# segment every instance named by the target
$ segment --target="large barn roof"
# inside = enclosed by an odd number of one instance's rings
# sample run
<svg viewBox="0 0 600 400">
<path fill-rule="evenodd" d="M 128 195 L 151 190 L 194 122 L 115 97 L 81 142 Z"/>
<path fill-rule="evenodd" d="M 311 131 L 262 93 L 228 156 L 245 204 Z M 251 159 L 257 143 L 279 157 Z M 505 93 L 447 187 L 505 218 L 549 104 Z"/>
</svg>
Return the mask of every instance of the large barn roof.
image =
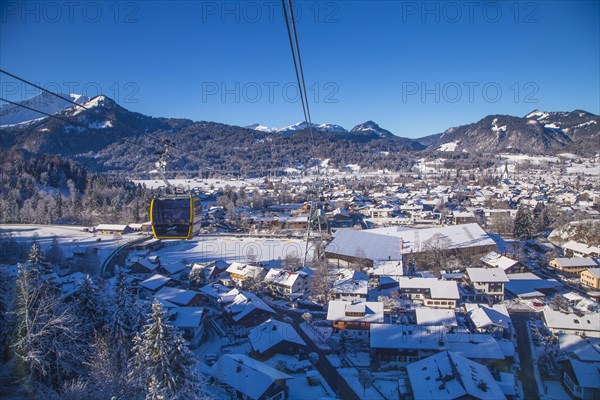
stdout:
<svg viewBox="0 0 600 400">
<path fill-rule="evenodd" d="M 427 245 L 438 240 L 449 249 L 455 249 L 485 246 L 495 246 L 495 241 L 476 223 L 420 229 L 401 227 L 392 227 L 363 230 L 343 229 L 338 231 L 333 239 L 326 248 L 327 253 L 351 257 L 359 256 L 372 260 L 400 260 L 402 254 L 418 253 L 427 249 Z"/>
</svg>

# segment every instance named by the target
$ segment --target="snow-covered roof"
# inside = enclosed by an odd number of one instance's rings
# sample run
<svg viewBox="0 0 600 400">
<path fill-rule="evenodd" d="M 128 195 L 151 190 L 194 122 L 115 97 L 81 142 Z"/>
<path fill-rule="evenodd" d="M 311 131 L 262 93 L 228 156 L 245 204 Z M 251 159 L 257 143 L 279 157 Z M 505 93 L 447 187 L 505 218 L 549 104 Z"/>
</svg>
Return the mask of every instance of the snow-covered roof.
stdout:
<svg viewBox="0 0 600 400">
<path fill-rule="evenodd" d="M 583 338 L 578 335 L 560 333 L 558 336 L 560 350 L 569 353 L 573 353 L 580 361 L 595 362 L 600 362 L 600 338 Z"/>
<path fill-rule="evenodd" d="M 368 292 L 368 282 L 364 280 L 347 280 L 343 281 L 339 281 L 335 283 L 332 289 L 332 293 L 347 294 L 351 294 L 362 295 L 366 296 Z"/>
<path fill-rule="evenodd" d="M 593 258 L 589 257 L 585 257 L 563 258 L 559 257 L 554 259 L 555 262 L 562 267 L 570 267 L 574 268 L 581 267 L 596 267 L 600 264 L 598 259 Z"/>
<path fill-rule="evenodd" d="M 584 362 L 574 359 L 569 359 L 572 368 L 578 383 L 580 387 L 587 388 L 600 389 L 600 362 L 588 363 L 590 362 Z"/>
<path fill-rule="evenodd" d="M 233 262 L 226 270 L 227 273 L 233 274 L 240 275 L 244 277 L 255 277 L 259 276 L 262 271 L 264 271 L 263 267 L 245 264 L 242 264 L 238 262 Z"/>
<path fill-rule="evenodd" d="M 543 316 L 547 327 L 551 329 L 563 329 L 581 331 L 600 331 L 600 314 L 586 314 L 580 317 L 575 314 L 561 312 L 548 309 L 543 310 Z"/>
<path fill-rule="evenodd" d="M 472 282 L 491 282 L 495 283 L 508 282 L 509 280 L 506 274 L 503 269 L 499 268 L 467 268 L 466 271 L 467 275 Z"/>
<path fill-rule="evenodd" d="M 334 321 L 357 322 L 363 322 L 380 323 L 384 321 L 384 308 L 382 302 L 360 302 L 356 303 L 345 301 L 329 301 L 327 315 L 327 320 Z"/>
<path fill-rule="evenodd" d="M 177 327 L 182 328 L 196 328 L 200 326 L 202 318 L 204 312 L 204 308 L 200 307 L 174 307 L 169 310 L 169 314 L 174 317 L 172 324 Z"/>
<path fill-rule="evenodd" d="M 189 304 L 198 293 L 199 292 L 179 288 L 171 287 L 163 287 L 156 293 L 155 297 L 159 299 L 163 299 L 175 304 L 183 306 Z"/>
<path fill-rule="evenodd" d="M 214 365 L 211 372 L 215 378 L 247 396 L 252 399 L 259 399 L 271 385 L 277 380 L 284 380 L 291 379 L 292 377 L 266 365 L 245 355 L 237 354 L 223 354 Z"/>
<path fill-rule="evenodd" d="M 261 310 L 268 313 L 275 314 L 274 310 L 254 294 L 246 291 L 239 291 L 239 293 L 234 296 L 232 300 L 225 308 L 230 314 L 233 320 L 237 322 L 255 310 Z"/>
<path fill-rule="evenodd" d="M 416 308 L 416 317 L 417 325 L 428 326 L 426 325 L 449 326 L 457 326 L 456 314 L 454 310 L 446 309 L 442 309 L 423 307 L 419 307 L 421 308 Z"/>
<path fill-rule="evenodd" d="M 474 333 L 466 334 L 459 333 L 456 338 L 449 333 L 446 338 L 447 340 L 446 348 L 449 350 L 471 359 L 501 360 L 505 360 L 505 353 L 497 340 L 494 339 L 491 335 L 485 334 L 476 334 Z M 514 345 L 512 345 L 513 349 L 514 354 Z"/>
<path fill-rule="evenodd" d="M 443 281 L 432 278 L 422 278 L 416 277 L 412 278 L 404 277 L 398 278 L 400 290 L 407 289 L 430 289 L 430 297 L 433 299 L 459 299 L 460 297 L 458 290 L 457 283 L 453 281 Z"/>
<path fill-rule="evenodd" d="M 506 398 L 499 386 L 486 367 L 450 351 L 445 351 L 414 363 L 407 366 L 407 371 L 415 400 L 424 399 L 446 400 L 468 397 L 485 400 L 497 400 Z"/>
<path fill-rule="evenodd" d="M 511 320 L 506 307 L 504 304 L 496 304 L 490 307 L 490 306 L 482 304 L 466 304 L 467 315 L 477 329 L 485 328 L 489 326 L 500 326 L 507 330 L 510 326 Z"/>
<path fill-rule="evenodd" d="M 171 278 L 169 277 L 164 276 L 160 274 L 156 274 L 154 275 L 153 275 L 149 278 L 139 283 L 140 285 L 141 286 L 152 291 L 158 290 L 159 288 L 163 286 L 171 280 Z"/>
<path fill-rule="evenodd" d="M 302 346 L 306 345 L 292 325 L 271 319 L 249 330 L 248 338 L 252 347 L 257 352 L 262 353 L 284 341 L 295 343 Z"/>
<path fill-rule="evenodd" d="M 505 284 L 505 290 L 520 298 L 537 297 L 541 297 L 546 296 L 538 290 L 552 289 L 557 290 L 563 286 L 562 284 L 554 279 L 542 279 L 537 275 L 528 272 L 528 273 L 508 274 L 509 282 Z"/>
<path fill-rule="evenodd" d="M 600 279 L 600 268 L 589 268 L 591 269 L 586 270 L 596 278 Z"/>
<path fill-rule="evenodd" d="M 464 248 L 478 246 L 495 246 L 495 242 L 491 238 L 477 223 L 418 229 L 403 227 L 389 227 L 364 230 L 342 229 L 336 232 L 334 239 L 326 246 L 326 252 L 355 258 L 358 249 L 365 251 L 365 258 L 372 260 L 400 260 L 402 254 L 408 254 L 412 252 L 420 252 L 425 250 L 427 241 L 433 238 L 440 236 L 448 240 L 448 249 Z"/>
<path fill-rule="evenodd" d="M 600 247 L 596 246 L 589 246 L 583 243 L 575 242 L 577 241 L 570 241 L 566 242 L 562 247 L 569 250 L 583 254 L 587 254 L 600 253 Z"/>
<path fill-rule="evenodd" d="M 97 225 L 96 230 L 116 231 L 122 231 L 126 230 L 128 226 L 127 225 L 115 224 L 101 224 Z"/>
<path fill-rule="evenodd" d="M 373 264 L 373 268 L 369 269 L 369 274 L 376 276 L 403 276 L 403 266 L 401 260 L 397 260 L 393 261 L 375 261 Z"/>
<path fill-rule="evenodd" d="M 288 287 L 292 287 L 298 278 L 308 276 L 303 272 L 295 272 L 287 271 L 282 269 L 271 268 L 263 280 L 268 283 L 272 283 Z"/>
<path fill-rule="evenodd" d="M 186 265 L 181 262 L 175 262 L 177 263 L 173 263 L 165 265 L 161 265 L 161 268 L 165 270 L 170 274 L 175 274 L 182 271 L 187 268 Z"/>
<path fill-rule="evenodd" d="M 199 291 L 203 294 L 214 298 L 217 299 L 221 298 L 222 295 L 231 291 L 232 289 L 229 287 L 220 284 L 214 283 L 206 285 L 199 289 Z"/>
<path fill-rule="evenodd" d="M 410 350 L 425 350 L 436 351 L 451 350 L 469 358 L 481 359 L 504 360 L 504 353 L 498 343 L 491 335 L 462 332 L 449 333 L 446 327 L 440 326 L 402 325 L 394 324 L 370 324 L 370 348 Z"/>
<path fill-rule="evenodd" d="M 484 264 L 490 267 L 496 268 L 500 268 L 505 271 L 510 268 L 519 263 L 517 261 L 492 251 L 480 259 Z"/>
<path fill-rule="evenodd" d="M 149 256 L 148 258 L 144 258 L 136 261 L 134 264 L 139 264 L 145 268 L 150 271 L 154 271 L 155 270 L 159 267 L 159 263 L 152 261 Z"/>
</svg>

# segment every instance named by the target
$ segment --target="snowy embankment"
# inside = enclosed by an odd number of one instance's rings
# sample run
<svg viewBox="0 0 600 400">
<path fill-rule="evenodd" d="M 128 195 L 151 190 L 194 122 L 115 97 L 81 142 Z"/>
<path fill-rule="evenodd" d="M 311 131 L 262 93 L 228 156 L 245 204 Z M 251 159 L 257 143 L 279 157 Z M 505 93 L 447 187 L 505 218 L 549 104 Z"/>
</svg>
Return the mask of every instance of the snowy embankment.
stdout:
<svg viewBox="0 0 600 400">
<path fill-rule="evenodd" d="M 72 257 L 74 253 L 81 250 L 96 249 L 97 261 L 101 266 L 107 258 L 111 256 L 116 249 L 129 242 L 140 239 L 144 234 L 140 233 L 136 233 L 120 235 L 102 234 L 89 231 L 88 227 L 64 225 L 45 225 L 23 224 L 5 224 L 0 227 L 0 233 L 5 234 L 10 234 L 16 242 L 26 242 L 31 243 L 35 240 L 39 245 L 42 252 L 46 252 L 50 247 L 54 240 L 61 247 L 64 259 Z"/>
</svg>

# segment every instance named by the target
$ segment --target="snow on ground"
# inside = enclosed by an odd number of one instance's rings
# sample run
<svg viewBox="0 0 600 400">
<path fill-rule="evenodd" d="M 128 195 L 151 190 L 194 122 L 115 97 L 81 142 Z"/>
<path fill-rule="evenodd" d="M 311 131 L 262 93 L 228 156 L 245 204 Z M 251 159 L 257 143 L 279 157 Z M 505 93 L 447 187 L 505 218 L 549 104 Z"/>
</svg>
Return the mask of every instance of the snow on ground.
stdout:
<svg viewBox="0 0 600 400">
<path fill-rule="evenodd" d="M 325 356 L 334 368 L 341 368 L 343 364 L 341 359 L 338 355 L 334 354 L 329 354 Z"/>
<path fill-rule="evenodd" d="M 169 179 L 169 181 L 173 186 L 181 188 L 191 189 L 201 188 L 208 189 L 213 186 L 216 189 L 221 189 L 227 186 L 234 188 L 238 188 L 251 186 L 261 184 L 264 182 L 264 178 L 258 178 L 254 179 Z M 165 183 L 162 179 L 158 178 L 157 179 L 143 180 L 133 180 L 134 183 L 144 185 L 149 188 L 157 188 L 164 187 Z"/>
<path fill-rule="evenodd" d="M 259 261 L 267 261 L 281 259 L 285 259 L 286 255 L 293 254 L 302 257 L 306 245 L 305 241 L 294 239 L 276 239 L 245 237 L 241 238 L 235 237 L 199 237 L 191 240 L 181 241 L 171 241 L 163 248 L 155 253 L 160 256 L 161 262 L 168 264 L 183 260 L 190 262 L 208 262 L 216 260 L 223 260 L 229 262 L 248 262 L 252 257 Z"/>
<path fill-rule="evenodd" d="M 121 235 L 118 239 L 111 235 L 106 235 L 95 233 L 85 232 L 86 227 L 79 226 L 57 225 L 33 225 L 8 224 L 0 226 L 0 233 L 11 233 L 17 242 L 24 241 L 31 242 L 34 237 L 43 252 L 47 250 L 50 246 L 54 237 L 62 248 L 64 256 L 67 257 L 77 249 L 91 247 L 96 247 L 98 250 L 98 260 L 101 265 L 118 247 L 136 239 L 140 239 L 141 233 Z"/>
<path fill-rule="evenodd" d="M 560 127 L 553 123 L 549 124 L 545 124 L 544 126 L 545 128 L 554 129 L 560 129 Z"/>
<path fill-rule="evenodd" d="M 330 347 L 327 343 L 327 341 L 331 335 L 333 329 L 329 327 L 320 327 L 312 325 L 309 325 L 304 322 L 300 323 L 300 327 L 304 332 L 313 342 L 319 349 L 324 350 L 330 350 Z"/>
<path fill-rule="evenodd" d="M 391 400 L 400 398 L 400 394 L 398 390 L 399 382 L 398 384 L 400 378 L 408 379 L 406 373 L 402 373 L 398 371 L 390 371 L 388 372 L 375 372 L 373 375 L 374 380 L 373 384 L 379 391 L 382 396 L 387 399 Z"/>
<path fill-rule="evenodd" d="M 539 164 L 543 162 L 557 163 L 559 161 L 558 157 L 554 156 L 532 156 L 528 155 L 506 154 L 500 154 L 502 160 L 507 160 L 511 163 L 520 163 L 528 161 L 534 164 Z"/>
<path fill-rule="evenodd" d="M 458 145 L 458 142 L 449 142 L 441 145 L 438 149 L 438 151 L 449 152 L 454 152 L 456 149 Z"/>
<path fill-rule="evenodd" d="M 358 367 L 370 367 L 371 363 L 370 353 L 366 352 L 359 352 L 361 351 L 354 353 L 350 352 L 346 353 L 346 358 L 351 362 L 353 366 Z"/>
<path fill-rule="evenodd" d="M 544 381 L 543 384 L 544 390 L 543 394 L 541 394 L 540 398 L 550 400 L 558 400 L 569 399 L 571 398 L 562 386 L 561 382 L 557 381 Z"/>
<path fill-rule="evenodd" d="M 334 396 L 334 392 L 329 386 L 321 375 L 315 369 L 310 369 L 317 372 L 321 384 L 316 386 L 309 386 L 307 379 L 306 372 L 300 369 L 301 366 L 311 364 L 307 360 L 299 361 L 295 356 L 278 354 L 263 362 L 268 365 L 274 368 L 278 361 L 283 361 L 287 366 L 298 368 L 298 372 L 284 372 L 292 377 L 292 379 L 287 381 L 289 392 L 288 400 L 310 400 L 324 398 L 322 397 Z"/>
<path fill-rule="evenodd" d="M 339 368 L 338 371 L 345 381 L 350 385 L 357 395 L 358 395 L 362 398 L 373 400 L 377 400 L 384 399 L 374 387 L 371 387 L 364 389 L 359 380 L 359 371 L 354 368 Z"/>
<path fill-rule="evenodd" d="M 509 299 L 510 300 L 505 300 L 504 304 L 509 311 L 541 311 L 541 308 L 533 306 L 533 301 L 529 300 Z M 537 302 L 537 300 L 534 301 Z"/>
<path fill-rule="evenodd" d="M 600 176 L 600 164 L 596 163 L 591 163 L 589 164 L 574 164 L 566 168 L 568 174 L 580 174 L 594 176 Z"/>
<path fill-rule="evenodd" d="M 497 132 L 501 131 L 505 132 L 507 128 L 507 126 L 506 125 L 500 126 L 497 125 L 497 118 L 495 118 L 492 122 L 492 126 L 491 128 L 493 132 Z"/>
<path fill-rule="evenodd" d="M 572 153 L 559 153 L 558 156 L 560 157 L 574 159 L 572 158 L 577 158 L 578 156 Z"/>
</svg>

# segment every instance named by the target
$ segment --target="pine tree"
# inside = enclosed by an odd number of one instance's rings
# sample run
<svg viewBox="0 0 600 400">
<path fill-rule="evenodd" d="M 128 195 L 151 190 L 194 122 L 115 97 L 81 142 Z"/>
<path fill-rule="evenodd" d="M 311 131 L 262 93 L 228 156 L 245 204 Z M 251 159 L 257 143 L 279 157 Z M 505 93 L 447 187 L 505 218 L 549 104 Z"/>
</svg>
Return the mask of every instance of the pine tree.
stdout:
<svg viewBox="0 0 600 400">
<path fill-rule="evenodd" d="M 82 329 L 90 340 L 94 337 L 94 332 L 98 332 L 103 325 L 104 317 L 104 306 L 102 298 L 99 294 L 96 286 L 88 274 L 80 284 L 80 288 L 76 296 L 75 308 L 81 320 L 82 325 Z"/>
<path fill-rule="evenodd" d="M 49 262 L 54 263 L 59 263 L 62 261 L 63 257 L 63 253 L 58 241 L 57 237 L 54 235 L 52 238 L 52 240 L 50 248 L 46 251 L 46 256 Z"/>
<path fill-rule="evenodd" d="M 19 266 L 16 289 L 16 307 L 15 311 L 17 319 L 16 339 L 14 345 L 15 352 L 24 367 L 26 380 L 36 387 L 44 385 L 50 388 L 59 388 L 66 379 L 71 379 L 77 376 L 88 349 L 79 329 L 79 322 L 73 310 L 60 300 L 54 287 L 49 283 L 40 277 L 40 271 L 30 265 Z"/>
<path fill-rule="evenodd" d="M 109 318 L 109 334 L 112 340 L 116 355 L 116 363 L 119 370 L 125 373 L 127 361 L 129 357 L 131 349 L 131 341 L 140 328 L 141 322 L 140 318 L 141 310 L 125 279 L 124 273 L 119 270 L 116 280 L 114 290 L 113 302 Z"/>
<path fill-rule="evenodd" d="M 134 339 L 133 355 L 130 361 L 130 371 L 129 376 L 139 387 L 145 391 L 147 400 L 170 399 L 197 399 L 202 397 L 199 377 L 194 373 L 195 359 L 180 331 L 169 323 L 168 316 L 161 303 L 155 299 L 142 333 L 137 335 Z"/>
<path fill-rule="evenodd" d="M 537 216 L 535 220 L 535 227 L 537 232 L 540 232 L 545 230 L 550 226 L 552 221 L 551 220 L 550 214 L 547 208 L 548 207 L 546 207 L 542 205 L 541 209 Z"/>
<path fill-rule="evenodd" d="M 43 256 L 38 243 L 34 242 L 31 247 L 30 253 L 29 253 L 27 261 L 32 264 L 39 264 L 44 262 L 45 260 Z"/>
<path fill-rule="evenodd" d="M 531 238 L 533 234 L 533 224 L 531 211 L 529 207 L 522 205 L 520 205 L 517 211 L 515 218 L 513 231 L 513 235 L 517 238 L 521 240 L 527 240 Z"/>
</svg>

